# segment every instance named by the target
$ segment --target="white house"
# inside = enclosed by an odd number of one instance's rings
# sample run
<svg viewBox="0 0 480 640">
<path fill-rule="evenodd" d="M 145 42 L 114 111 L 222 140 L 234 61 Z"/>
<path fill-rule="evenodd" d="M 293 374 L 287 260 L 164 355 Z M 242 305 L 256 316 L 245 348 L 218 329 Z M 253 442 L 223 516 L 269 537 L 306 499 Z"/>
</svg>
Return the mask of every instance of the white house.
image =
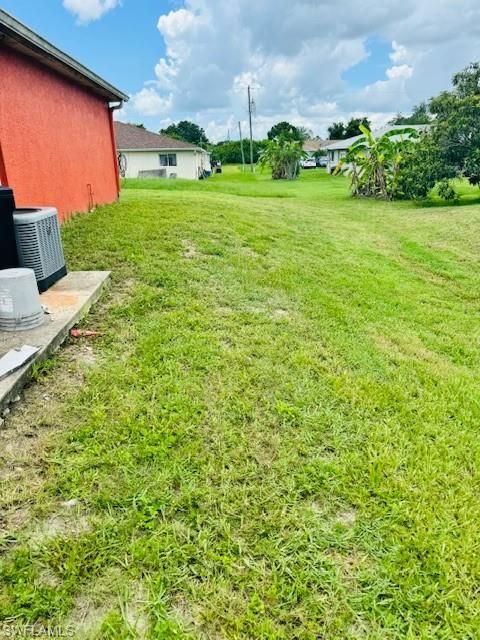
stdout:
<svg viewBox="0 0 480 640">
<path fill-rule="evenodd" d="M 343 140 L 335 141 L 324 147 L 324 148 L 328 155 L 327 170 L 330 174 L 334 171 L 341 159 L 345 157 L 350 146 L 360 138 L 364 135 L 363 134 Z M 419 131 L 427 131 L 430 125 L 388 125 L 384 127 L 373 131 L 374 137 L 379 137 L 388 132 L 396 129 L 411 128 L 415 129 Z"/>
<path fill-rule="evenodd" d="M 135 125 L 115 122 L 115 135 L 121 175 L 128 178 L 148 177 L 198 179 L 205 177 L 211 172 L 210 155 L 207 151 L 190 143 L 151 132 Z"/>
</svg>

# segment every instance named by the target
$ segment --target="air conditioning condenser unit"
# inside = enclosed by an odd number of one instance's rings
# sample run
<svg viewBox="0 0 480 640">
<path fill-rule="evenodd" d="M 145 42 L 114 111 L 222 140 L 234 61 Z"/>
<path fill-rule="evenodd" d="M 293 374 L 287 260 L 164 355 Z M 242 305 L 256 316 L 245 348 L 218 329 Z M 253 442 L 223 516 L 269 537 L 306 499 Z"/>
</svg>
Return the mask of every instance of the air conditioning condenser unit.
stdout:
<svg viewBox="0 0 480 640">
<path fill-rule="evenodd" d="M 36 208 L 24 208 L 16 209 L 13 215 L 17 248 L 20 266 L 34 271 L 39 291 L 44 292 L 57 281 L 67 274 L 56 208 L 50 207 L 38 207 Z"/>
</svg>

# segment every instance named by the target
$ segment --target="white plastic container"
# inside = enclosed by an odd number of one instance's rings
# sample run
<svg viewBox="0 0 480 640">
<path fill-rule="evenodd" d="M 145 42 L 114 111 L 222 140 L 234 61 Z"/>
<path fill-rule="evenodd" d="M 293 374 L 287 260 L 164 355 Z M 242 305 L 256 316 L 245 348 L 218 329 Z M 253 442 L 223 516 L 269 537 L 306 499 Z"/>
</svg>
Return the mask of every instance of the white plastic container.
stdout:
<svg viewBox="0 0 480 640">
<path fill-rule="evenodd" d="M 41 305 L 34 270 L 25 268 L 0 269 L 0 331 L 18 331 L 32 329 L 42 324 L 44 319 L 44 314 Z"/>
</svg>

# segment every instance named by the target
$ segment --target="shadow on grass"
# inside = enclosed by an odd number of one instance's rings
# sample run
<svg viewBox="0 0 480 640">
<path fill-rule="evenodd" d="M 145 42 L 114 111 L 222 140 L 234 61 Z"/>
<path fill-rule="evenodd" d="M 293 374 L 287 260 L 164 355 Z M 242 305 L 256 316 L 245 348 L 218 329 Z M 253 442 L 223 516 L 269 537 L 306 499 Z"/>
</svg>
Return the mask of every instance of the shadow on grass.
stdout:
<svg viewBox="0 0 480 640">
<path fill-rule="evenodd" d="M 458 196 L 457 201 L 446 201 L 439 197 L 437 188 L 433 189 L 428 198 L 417 201 L 416 205 L 423 208 L 438 207 L 459 207 L 479 205 L 480 203 L 480 189 L 476 186 L 472 185 L 465 179 L 458 179 L 450 181 Z"/>
<path fill-rule="evenodd" d="M 415 205 L 421 208 L 440 208 L 445 207 L 449 208 L 454 207 L 462 207 L 476 205 L 480 205 L 480 193 L 476 196 L 464 196 L 459 198 L 461 199 L 454 201 L 448 201 L 442 200 L 437 196 L 427 199 L 415 202 Z"/>
</svg>

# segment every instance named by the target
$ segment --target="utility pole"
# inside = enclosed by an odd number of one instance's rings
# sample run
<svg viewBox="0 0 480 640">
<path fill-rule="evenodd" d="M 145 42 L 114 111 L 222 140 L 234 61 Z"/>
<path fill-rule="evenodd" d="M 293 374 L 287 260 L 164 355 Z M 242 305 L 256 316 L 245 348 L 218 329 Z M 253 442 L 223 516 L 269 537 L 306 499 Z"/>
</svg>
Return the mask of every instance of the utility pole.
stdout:
<svg viewBox="0 0 480 640">
<path fill-rule="evenodd" d="M 254 173 L 253 158 L 253 144 L 252 121 L 252 109 L 256 106 L 251 96 L 251 88 L 249 84 L 248 89 L 248 103 L 249 121 L 250 143 L 250 164 L 251 172 Z"/>
<path fill-rule="evenodd" d="M 240 141 L 241 152 L 242 160 L 242 170 L 244 173 L 245 169 L 245 158 L 243 140 L 241 127 L 241 123 L 239 120 L 238 124 Z"/>
</svg>

